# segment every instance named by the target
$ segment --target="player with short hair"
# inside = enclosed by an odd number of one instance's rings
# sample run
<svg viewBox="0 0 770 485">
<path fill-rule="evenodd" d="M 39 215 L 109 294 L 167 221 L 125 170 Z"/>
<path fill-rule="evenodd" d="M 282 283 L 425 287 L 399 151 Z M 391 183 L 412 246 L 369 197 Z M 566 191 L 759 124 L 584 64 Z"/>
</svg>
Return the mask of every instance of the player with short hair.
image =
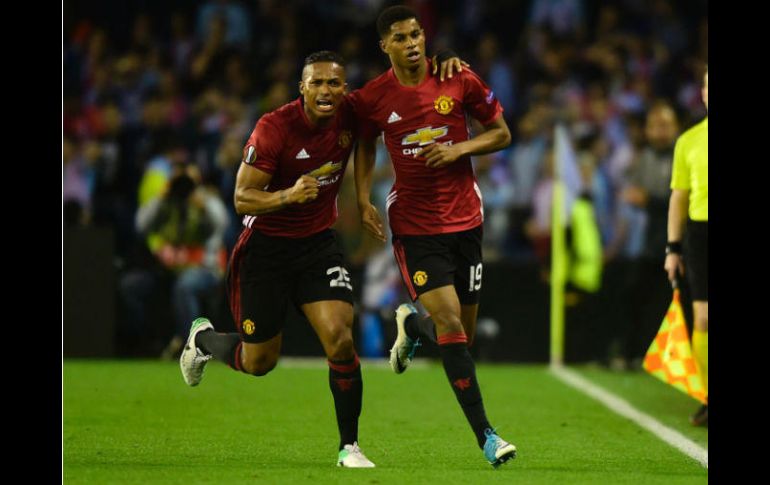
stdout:
<svg viewBox="0 0 770 485">
<path fill-rule="evenodd" d="M 499 151 L 510 143 L 510 132 L 502 116 L 502 107 L 488 86 L 472 70 L 466 69 L 442 83 L 431 71 L 432 64 L 425 56 L 425 34 L 413 10 L 397 5 L 384 10 L 377 20 L 381 50 L 389 56 L 392 68 L 351 95 L 362 125 L 355 161 L 355 174 L 358 202 L 364 227 L 380 240 L 385 240 L 380 217 L 369 198 L 375 157 L 374 139 L 381 131 L 395 170 L 396 178 L 386 204 L 391 229 L 393 248 L 404 282 L 413 300 L 419 300 L 429 313 L 433 322 L 421 319 L 412 305 L 401 305 L 396 312 L 398 336 L 391 352 L 391 366 L 399 374 L 407 368 L 421 339 L 437 341 L 447 377 L 486 458 L 495 467 L 514 457 L 517 448 L 499 437 L 487 420 L 473 361 L 468 349 L 474 338 L 482 278 L 481 244 L 483 216 L 481 195 L 469 156 Z M 483 132 L 472 138 L 468 136 L 467 114 L 483 125 Z"/>
<path fill-rule="evenodd" d="M 265 375 L 275 367 L 280 353 L 283 323 L 291 303 L 304 314 L 319 337 L 328 360 L 330 389 L 333 395 L 340 437 L 338 465 L 349 467 L 375 467 L 358 448 L 358 424 L 362 400 L 362 381 L 359 360 L 354 347 L 351 328 L 353 319 L 352 288 L 337 235 L 330 227 L 337 217 L 336 198 L 357 131 L 354 113 L 345 98 L 345 63 L 341 56 L 331 51 L 319 51 L 306 58 L 299 87 L 301 97 L 261 117 L 249 137 L 237 176 L 234 200 L 238 214 L 243 215 L 244 228 L 232 253 L 228 273 L 228 298 L 238 333 L 218 334 L 208 319 L 200 318 L 193 323 L 180 363 L 185 381 L 193 386 L 200 382 L 206 362 L 213 357 L 240 371 L 257 376 Z"/>
</svg>

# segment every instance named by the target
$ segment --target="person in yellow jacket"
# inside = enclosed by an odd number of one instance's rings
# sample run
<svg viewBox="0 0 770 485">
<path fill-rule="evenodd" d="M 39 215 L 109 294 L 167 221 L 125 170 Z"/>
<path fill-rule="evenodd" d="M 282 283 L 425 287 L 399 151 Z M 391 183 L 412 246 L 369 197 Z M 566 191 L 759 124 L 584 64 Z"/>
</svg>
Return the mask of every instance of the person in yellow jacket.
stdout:
<svg viewBox="0 0 770 485">
<path fill-rule="evenodd" d="M 668 240 L 664 267 L 671 282 L 680 274 L 686 274 L 690 286 L 693 303 L 694 326 L 692 339 L 693 355 L 708 395 L 708 116 L 703 120 L 680 136 L 675 146 L 668 219 Z M 708 426 L 708 404 L 701 406 L 690 419 L 692 424 L 698 426 Z M 702 91 L 703 101 L 708 111 L 708 73 L 706 69 Z M 681 245 L 686 234 L 686 246 Z"/>
</svg>

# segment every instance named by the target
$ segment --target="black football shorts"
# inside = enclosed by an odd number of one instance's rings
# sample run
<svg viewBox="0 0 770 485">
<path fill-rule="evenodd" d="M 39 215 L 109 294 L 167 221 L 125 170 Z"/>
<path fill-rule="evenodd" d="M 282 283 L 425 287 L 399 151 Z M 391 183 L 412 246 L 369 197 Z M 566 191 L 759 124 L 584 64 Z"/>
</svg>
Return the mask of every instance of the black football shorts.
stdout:
<svg viewBox="0 0 770 485">
<path fill-rule="evenodd" d="M 708 301 L 708 221 L 698 221 L 688 220 L 686 232 L 685 261 L 685 271 L 690 287 L 692 301 Z"/>
<path fill-rule="evenodd" d="M 393 236 L 393 250 L 404 282 L 413 301 L 425 292 L 448 285 L 454 286 L 462 305 L 478 304 L 482 280 L 482 225 L 462 232 L 423 236 Z"/>
<path fill-rule="evenodd" d="M 244 228 L 234 249 L 228 266 L 227 285 L 230 309 L 242 340 L 249 343 L 259 343 L 269 340 L 281 332 L 286 319 L 289 303 L 293 304 L 301 313 L 300 306 L 306 303 L 325 300 L 340 300 L 353 304 L 352 287 L 336 232 L 328 229 L 304 238 L 292 238 L 268 236 L 255 229 Z"/>
</svg>

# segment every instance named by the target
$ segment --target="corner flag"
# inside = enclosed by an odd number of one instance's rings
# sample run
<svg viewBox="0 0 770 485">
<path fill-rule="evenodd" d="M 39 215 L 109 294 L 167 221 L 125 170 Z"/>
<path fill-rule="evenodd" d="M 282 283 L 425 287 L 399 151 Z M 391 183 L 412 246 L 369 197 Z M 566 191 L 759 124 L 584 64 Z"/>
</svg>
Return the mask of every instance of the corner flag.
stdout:
<svg viewBox="0 0 770 485">
<path fill-rule="evenodd" d="M 703 404 L 707 404 L 705 388 L 692 356 L 690 341 L 680 301 L 679 289 L 675 289 L 672 301 L 657 335 L 650 346 L 645 357 L 643 365 L 644 369 L 655 377 L 689 395 Z"/>
</svg>

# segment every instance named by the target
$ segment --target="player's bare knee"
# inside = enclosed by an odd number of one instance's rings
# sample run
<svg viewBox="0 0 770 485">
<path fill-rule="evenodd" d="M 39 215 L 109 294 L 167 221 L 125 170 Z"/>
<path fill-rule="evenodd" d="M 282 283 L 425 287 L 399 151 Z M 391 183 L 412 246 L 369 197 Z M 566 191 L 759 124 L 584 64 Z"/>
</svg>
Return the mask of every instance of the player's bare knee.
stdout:
<svg viewBox="0 0 770 485">
<path fill-rule="evenodd" d="M 355 352 L 351 329 L 347 326 L 341 325 L 332 332 L 326 346 L 327 356 L 330 360 L 345 360 L 353 358 Z"/>
<path fill-rule="evenodd" d="M 277 357 L 263 356 L 259 356 L 259 357 L 247 360 L 243 362 L 243 368 L 246 373 L 256 376 L 263 376 L 267 374 L 277 366 Z"/>
<path fill-rule="evenodd" d="M 460 317 L 456 313 L 449 310 L 444 311 L 440 310 L 431 314 L 431 318 L 435 325 L 438 334 L 453 333 L 464 333 L 464 329 Z"/>
</svg>

